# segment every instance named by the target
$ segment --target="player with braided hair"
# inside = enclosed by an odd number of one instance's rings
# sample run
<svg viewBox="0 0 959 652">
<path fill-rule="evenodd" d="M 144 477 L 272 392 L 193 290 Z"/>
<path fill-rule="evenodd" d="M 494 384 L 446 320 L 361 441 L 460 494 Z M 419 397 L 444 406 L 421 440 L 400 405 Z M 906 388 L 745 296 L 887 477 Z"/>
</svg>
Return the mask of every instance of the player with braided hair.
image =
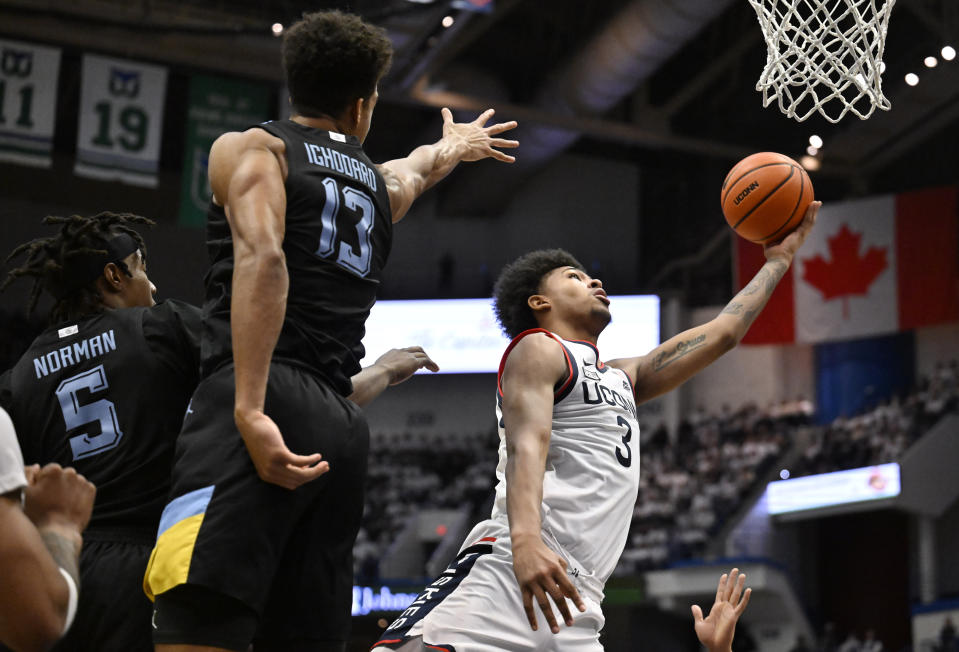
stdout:
<svg viewBox="0 0 959 652">
<path fill-rule="evenodd" d="M 154 302 L 155 287 L 147 275 L 145 242 L 134 227 L 154 224 L 150 219 L 132 214 L 104 212 L 93 216 L 48 216 L 43 223 L 59 229 L 54 235 L 36 239 L 16 247 L 6 261 L 22 259 L 22 264 L 9 271 L 0 289 L 21 278 L 33 278 L 27 311 L 34 312 L 43 293 L 53 297 L 48 326 L 0 382 L 0 401 L 13 418 L 26 464 L 54 462 L 75 468 L 99 488 L 80 561 L 82 591 L 75 623 L 57 650 L 153 650 L 150 635 L 151 605 L 141 590 L 142 579 L 169 486 L 175 438 L 199 374 L 200 309 L 178 301 Z"/>
</svg>

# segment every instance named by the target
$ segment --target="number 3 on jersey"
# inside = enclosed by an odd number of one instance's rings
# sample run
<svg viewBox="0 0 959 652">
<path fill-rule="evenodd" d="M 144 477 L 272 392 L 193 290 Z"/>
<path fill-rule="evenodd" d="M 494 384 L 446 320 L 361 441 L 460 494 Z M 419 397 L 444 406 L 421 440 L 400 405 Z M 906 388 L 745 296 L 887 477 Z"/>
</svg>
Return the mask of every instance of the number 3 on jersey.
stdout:
<svg viewBox="0 0 959 652">
<path fill-rule="evenodd" d="M 67 432 L 98 421 L 100 428 L 100 434 L 92 436 L 85 432 L 69 439 L 74 461 L 86 458 L 116 447 L 123 435 L 118 423 L 114 403 L 104 398 L 84 405 L 79 404 L 78 393 L 81 389 L 87 389 L 91 395 L 109 388 L 103 365 L 99 365 L 93 369 L 83 372 L 63 381 L 56 391 L 63 415 Z"/>
<path fill-rule="evenodd" d="M 359 220 L 355 226 L 358 236 L 359 252 L 354 252 L 353 247 L 340 239 L 336 264 L 363 278 L 369 273 L 372 254 L 370 238 L 375 216 L 375 208 L 372 199 L 365 193 L 350 187 L 345 187 L 342 192 L 344 200 L 343 207 L 360 213 Z M 341 208 L 337 182 L 330 177 L 323 180 L 326 194 L 326 200 L 321 216 L 322 229 L 316 255 L 327 259 L 337 252 L 337 219 Z"/>
</svg>

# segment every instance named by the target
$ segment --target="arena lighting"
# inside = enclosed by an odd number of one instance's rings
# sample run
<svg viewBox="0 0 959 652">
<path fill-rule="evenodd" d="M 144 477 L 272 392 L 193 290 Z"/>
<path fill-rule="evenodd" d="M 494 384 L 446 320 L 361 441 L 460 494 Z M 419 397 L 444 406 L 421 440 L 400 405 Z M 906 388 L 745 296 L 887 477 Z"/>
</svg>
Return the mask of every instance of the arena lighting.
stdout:
<svg viewBox="0 0 959 652">
<path fill-rule="evenodd" d="M 779 477 L 783 480 L 788 480 L 790 476 L 790 471 L 786 469 L 782 469 L 779 474 Z"/>
<path fill-rule="evenodd" d="M 807 155 L 815 157 L 818 154 L 819 150 L 817 147 L 811 145 L 806 148 Z"/>
<path fill-rule="evenodd" d="M 442 19 L 441 23 L 444 28 L 450 28 L 454 23 L 454 19 L 451 15 L 447 15 Z"/>
<path fill-rule="evenodd" d="M 938 60 L 932 56 L 927 56 L 924 60 L 924 65 L 928 68 L 934 68 L 938 64 Z"/>
<path fill-rule="evenodd" d="M 919 77 L 914 73 L 909 73 L 905 75 L 905 80 L 908 85 L 912 86 L 916 86 L 919 82 Z"/>
<path fill-rule="evenodd" d="M 818 149 L 823 147 L 823 141 L 821 137 L 814 134 L 809 137 L 809 144 L 814 148 Z"/>
<path fill-rule="evenodd" d="M 274 36 L 279 36 L 283 33 L 284 27 L 281 23 L 277 22 L 272 25 L 271 29 Z"/>
<path fill-rule="evenodd" d="M 819 160 L 813 156 L 805 155 L 800 160 L 801 165 L 808 171 L 816 171 L 820 168 L 821 164 Z"/>
<path fill-rule="evenodd" d="M 768 513 L 772 515 L 816 509 L 852 503 L 861 503 L 898 496 L 901 490 L 900 477 L 900 467 L 896 462 L 869 467 L 860 468 L 770 482 L 766 491 L 766 504 Z"/>
<path fill-rule="evenodd" d="M 942 58 L 947 61 L 951 61 L 955 58 L 956 54 L 956 50 L 951 46 L 947 46 L 942 47 L 941 54 Z"/>
</svg>

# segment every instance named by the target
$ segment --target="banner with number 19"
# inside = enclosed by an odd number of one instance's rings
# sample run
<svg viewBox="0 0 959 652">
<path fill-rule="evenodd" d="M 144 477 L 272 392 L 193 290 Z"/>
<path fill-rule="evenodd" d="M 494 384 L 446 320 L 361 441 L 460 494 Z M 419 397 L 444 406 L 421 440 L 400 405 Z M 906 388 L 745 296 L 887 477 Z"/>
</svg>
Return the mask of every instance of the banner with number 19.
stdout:
<svg viewBox="0 0 959 652">
<path fill-rule="evenodd" d="M 156 187 L 167 73 L 166 68 L 129 61 L 86 54 L 83 58 L 82 80 L 75 174 L 106 180 L 118 180 L 134 185 Z"/>
</svg>

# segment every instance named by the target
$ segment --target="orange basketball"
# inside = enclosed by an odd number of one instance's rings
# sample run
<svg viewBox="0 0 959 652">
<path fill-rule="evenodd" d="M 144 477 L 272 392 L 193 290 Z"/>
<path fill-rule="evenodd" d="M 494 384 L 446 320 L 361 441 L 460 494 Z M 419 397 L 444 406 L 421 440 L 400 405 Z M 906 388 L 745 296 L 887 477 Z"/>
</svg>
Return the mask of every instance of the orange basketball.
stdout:
<svg viewBox="0 0 959 652">
<path fill-rule="evenodd" d="M 781 154 L 770 152 L 761 152 L 746 157 L 733 167 L 722 184 L 721 205 L 726 220 L 736 233 L 748 240 L 762 244 L 780 240 L 799 225 L 809 204 L 814 200 L 814 191 L 806 171 L 794 160 Z"/>
</svg>

